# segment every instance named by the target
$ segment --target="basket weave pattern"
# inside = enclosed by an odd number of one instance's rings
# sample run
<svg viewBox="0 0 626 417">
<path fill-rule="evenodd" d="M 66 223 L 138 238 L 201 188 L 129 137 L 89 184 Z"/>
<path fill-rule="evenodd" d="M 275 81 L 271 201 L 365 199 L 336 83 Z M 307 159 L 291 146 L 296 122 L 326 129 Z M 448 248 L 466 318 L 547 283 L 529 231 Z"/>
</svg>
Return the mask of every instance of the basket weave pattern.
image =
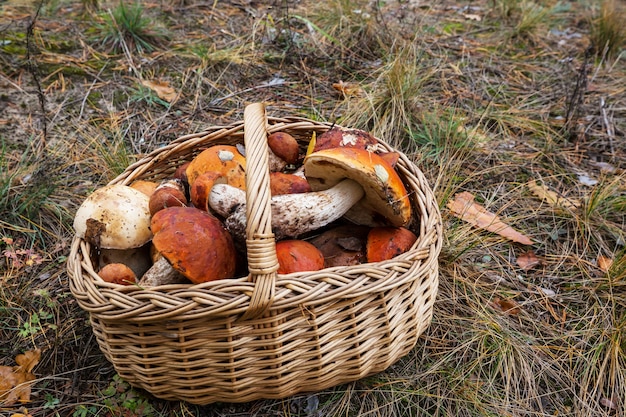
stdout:
<svg viewBox="0 0 626 417">
<path fill-rule="evenodd" d="M 340 384 L 354 381 L 386 369 L 414 347 L 419 336 L 430 323 L 438 284 L 438 257 L 442 241 L 441 219 L 435 199 L 422 173 L 402 153 L 396 167 L 407 188 L 416 218 L 412 229 L 419 237 L 411 250 L 389 261 L 278 276 L 271 220 L 266 135 L 280 130 L 292 134 L 304 150 L 313 132 L 319 134 L 329 129 L 331 125 L 297 117 L 281 118 L 267 117 L 261 104 L 246 107 L 244 121 L 225 126 L 213 126 L 202 132 L 181 137 L 130 166 L 111 183 L 129 184 L 140 179 L 158 181 L 172 176 L 177 167 L 212 145 L 245 143 L 247 166 L 247 249 L 249 276 L 200 284 L 175 284 L 148 289 L 105 283 L 98 276 L 91 261 L 92 247 L 82 239 L 74 237 L 67 264 L 71 291 L 81 307 L 88 312 L 95 336 L 102 351 L 124 380 L 161 398 L 202 404 L 284 398 L 302 392 L 318 391 Z M 378 142 L 389 151 L 394 150 L 382 140 Z"/>
</svg>

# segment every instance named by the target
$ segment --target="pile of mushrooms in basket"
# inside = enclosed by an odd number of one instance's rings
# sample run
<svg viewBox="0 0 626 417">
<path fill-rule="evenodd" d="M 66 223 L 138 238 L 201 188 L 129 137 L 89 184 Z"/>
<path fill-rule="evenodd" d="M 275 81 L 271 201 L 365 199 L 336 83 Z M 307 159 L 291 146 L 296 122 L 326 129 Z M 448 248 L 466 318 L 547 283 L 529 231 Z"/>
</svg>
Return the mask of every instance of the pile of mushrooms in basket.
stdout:
<svg viewBox="0 0 626 417">
<path fill-rule="evenodd" d="M 246 202 L 245 180 L 246 160 L 244 146 L 220 145 L 211 146 L 177 169 L 175 174 L 159 183 L 139 179 L 129 185 L 113 184 L 97 189 L 80 205 L 74 221 L 75 233 L 96 248 L 98 277 L 107 282 L 144 287 L 176 283 L 198 283 L 247 275 L 245 258 Z M 280 274 L 317 270 L 329 267 L 354 265 L 391 259 L 410 249 L 418 238 L 409 228 L 412 221 L 411 207 L 405 186 L 394 168 L 399 155 L 382 148 L 374 137 L 362 130 L 333 127 L 317 137 L 313 136 L 307 150 L 300 152 L 297 140 L 285 132 L 274 132 L 267 137 L 269 146 L 272 230 L 275 235 Z"/>
</svg>

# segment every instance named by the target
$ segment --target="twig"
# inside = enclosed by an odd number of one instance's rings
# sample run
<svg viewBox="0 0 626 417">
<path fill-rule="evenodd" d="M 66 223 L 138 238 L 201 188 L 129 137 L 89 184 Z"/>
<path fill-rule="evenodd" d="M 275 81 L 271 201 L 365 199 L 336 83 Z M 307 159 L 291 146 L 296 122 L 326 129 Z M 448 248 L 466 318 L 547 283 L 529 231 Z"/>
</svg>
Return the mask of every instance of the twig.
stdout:
<svg viewBox="0 0 626 417">
<path fill-rule="evenodd" d="M 614 132 L 613 127 L 609 120 L 606 109 L 606 105 L 604 97 L 600 97 L 600 103 L 602 116 L 609 142 L 610 149 L 613 156 L 615 152 L 614 145 Z"/>
<path fill-rule="evenodd" d="M 259 89 L 264 88 L 277 86 L 281 86 L 287 84 L 284 79 L 280 78 L 275 78 L 267 82 L 259 85 L 234 92 L 222 97 L 214 99 L 208 105 L 216 105 L 229 98 L 242 94 Z"/>
<path fill-rule="evenodd" d="M 34 16 L 27 27 L 27 34 L 26 38 L 27 46 L 27 67 L 31 75 L 36 86 L 37 94 L 42 114 L 41 121 L 42 119 L 42 131 L 43 135 L 42 140 L 42 149 L 46 147 L 47 137 L 46 101 L 45 97 L 39 78 L 37 65 L 33 57 L 33 45 L 32 40 L 34 36 L 34 28 L 45 0 L 41 0 L 38 5 Z"/>
</svg>

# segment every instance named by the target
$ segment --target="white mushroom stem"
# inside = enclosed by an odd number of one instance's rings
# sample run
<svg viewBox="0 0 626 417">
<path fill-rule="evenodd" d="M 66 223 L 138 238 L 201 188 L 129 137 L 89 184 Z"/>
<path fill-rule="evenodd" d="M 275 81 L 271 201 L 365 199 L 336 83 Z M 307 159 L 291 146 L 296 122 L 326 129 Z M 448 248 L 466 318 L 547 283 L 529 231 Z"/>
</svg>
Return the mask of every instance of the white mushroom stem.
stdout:
<svg viewBox="0 0 626 417">
<path fill-rule="evenodd" d="M 333 187 L 323 191 L 294 194 L 288 194 L 273 196 L 271 200 L 272 214 L 272 228 L 277 240 L 287 237 L 296 237 L 307 232 L 318 229 L 340 218 L 357 202 L 364 196 L 364 189 L 355 181 L 347 179 L 340 182 Z M 224 184 L 217 184 L 212 188 L 209 198 L 209 206 L 217 213 L 226 218 L 225 223 L 226 227 L 237 240 L 242 241 L 246 239 L 246 196 L 245 192 L 237 188 Z"/>
</svg>

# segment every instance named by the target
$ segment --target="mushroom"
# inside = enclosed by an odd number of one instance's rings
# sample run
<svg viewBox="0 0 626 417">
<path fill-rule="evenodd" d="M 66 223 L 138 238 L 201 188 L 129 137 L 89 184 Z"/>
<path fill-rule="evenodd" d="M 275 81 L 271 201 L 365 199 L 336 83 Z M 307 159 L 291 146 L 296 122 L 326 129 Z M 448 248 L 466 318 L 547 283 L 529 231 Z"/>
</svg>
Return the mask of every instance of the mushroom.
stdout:
<svg viewBox="0 0 626 417">
<path fill-rule="evenodd" d="M 117 284 L 124 285 L 130 285 L 136 283 L 136 275 L 133 270 L 126 265 L 121 263 L 112 263 L 106 265 L 98 271 L 98 274 L 104 281 Z"/>
<path fill-rule="evenodd" d="M 208 212 L 209 211 L 208 202 L 209 195 L 211 190 L 215 184 L 224 184 L 227 182 L 227 178 L 221 173 L 213 171 L 209 171 L 199 175 L 190 186 L 190 199 L 193 206 Z"/>
<path fill-rule="evenodd" d="M 180 206 L 186 206 L 188 202 L 183 185 L 182 180 L 178 179 L 166 179 L 161 182 L 150 196 L 149 203 L 149 210 L 151 215 L 153 215 L 160 210 L 167 207 Z"/>
<path fill-rule="evenodd" d="M 99 251 L 99 263 L 100 267 L 110 263 L 122 263 L 128 266 L 135 272 L 136 276 L 141 276 L 150 266 L 147 243 L 152 239 L 152 233 L 150 227 L 149 196 L 129 186 L 118 184 L 112 184 L 98 189 L 85 199 L 77 211 L 74 220 L 73 226 L 77 236 L 85 240 Z"/>
<path fill-rule="evenodd" d="M 148 196 L 150 196 L 158 186 L 159 185 L 157 182 L 145 180 L 137 180 L 130 184 L 130 188 L 131 187 L 138 190 L 142 192 Z"/>
<path fill-rule="evenodd" d="M 232 277 L 236 268 L 236 254 L 232 238 L 218 219 L 205 211 L 191 207 L 168 207 L 156 213 L 152 218 L 151 225 L 154 235 L 152 242 L 156 250 L 170 263 L 171 267 L 179 272 L 192 282 L 197 283 Z"/>
<path fill-rule="evenodd" d="M 269 157 L 270 171 L 275 172 L 281 171 L 289 165 L 293 165 L 296 164 L 299 158 L 299 145 L 296 139 L 291 135 L 285 132 L 274 132 L 267 137 L 267 141 L 269 149 Z"/>
<path fill-rule="evenodd" d="M 366 262 L 366 253 L 365 249 L 367 236 L 370 228 L 366 226 L 352 225 L 344 224 L 330 229 L 310 239 L 309 242 L 319 249 L 324 257 L 326 267 L 357 265 Z"/>
<path fill-rule="evenodd" d="M 370 226 L 387 225 L 405 225 L 410 219 L 411 211 L 410 204 L 405 188 L 396 172 L 378 155 L 364 150 L 344 148 L 334 148 L 317 152 L 308 156 L 304 163 L 305 174 L 316 192 L 276 195 L 271 198 L 272 216 L 272 227 L 277 241 L 286 237 L 296 237 L 313 230 L 318 229 L 344 216 L 354 223 Z M 216 184 L 209 195 L 209 206 L 224 218 L 227 229 L 240 241 L 245 238 L 246 221 L 245 192 L 224 184 Z"/>
<path fill-rule="evenodd" d="M 271 195 L 291 194 L 311 192 L 311 188 L 307 180 L 303 176 L 279 172 L 270 172 L 270 185 Z"/>
<path fill-rule="evenodd" d="M 308 242 L 301 240 L 283 240 L 276 243 L 276 253 L 279 265 L 278 274 L 286 274 L 295 272 L 312 271 L 316 271 L 324 268 L 324 258 L 321 252 L 315 246 Z"/>
<path fill-rule="evenodd" d="M 335 126 L 320 135 L 315 137 L 312 153 L 322 150 L 339 147 L 345 147 L 363 149 L 374 152 L 378 150 L 380 146 L 377 140 L 372 135 L 365 131 L 358 129 L 352 129 L 339 126 Z"/>
<path fill-rule="evenodd" d="M 227 178 L 227 183 L 238 188 L 245 189 L 245 171 L 246 161 L 244 157 L 235 146 L 227 145 L 215 145 L 199 153 L 189 164 L 186 169 L 186 173 L 188 184 L 192 184 L 200 174 L 207 172 L 219 172 Z"/>
<path fill-rule="evenodd" d="M 409 230 L 403 227 L 374 227 L 368 233 L 366 250 L 367 252 L 367 262 L 378 262 L 391 259 L 409 250 L 417 240 L 417 236 Z"/>
<path fill-rule="evenodd" d="M 362 149 L 341 147 L 322 150 L 308 155 L 304 162 L 305 175 L 314 191 L 329 189 L 347 178 L 356 182 L 362 186 L 366 197 L 358 200 L 343 217 L 354 223 L 373 227 L 389 225 L 396 226 L 405 226 L 411 220 L 411 206 L 406 189 L 400 177 L 387 161 L 375 153 Z"/>
</svg>

